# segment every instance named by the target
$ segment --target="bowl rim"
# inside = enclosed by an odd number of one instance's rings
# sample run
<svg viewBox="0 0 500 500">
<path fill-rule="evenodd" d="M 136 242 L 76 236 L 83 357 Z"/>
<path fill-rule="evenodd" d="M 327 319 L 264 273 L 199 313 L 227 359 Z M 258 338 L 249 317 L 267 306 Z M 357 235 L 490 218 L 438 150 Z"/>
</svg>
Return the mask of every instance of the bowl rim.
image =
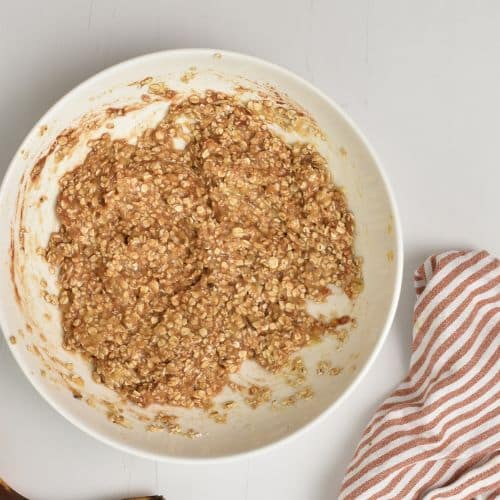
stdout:
<svg viewBox="0 0 500 500">
<path fill-rule="evenodd" d="M 183 464 L 210 464 L 227 462 L 256 456 L 274 449 L 303 435 L 313 426 L 324 420 L 352 394 L 374 363 L 387 337 L 393 322 L 400 296 L 403 272 L 403 241 L 400 217 L 393 191 L 379 157 L 363 133 L 343 109 L 331 98 L 302 77 L 287 69 L 258 57 L 227 50 L 204 48 L 185 48 L 183 49 L 162 50 L 133 57 L 103 69 L 74 87 L 51 106 L 31 128 L 10 161 L 0 186 L 0 205 L 10 177 L 13 173 L 13 164 L 28 140 L 43 122 L 71 99 L 73 95 L 108 74 L 139 62 L 167 55 L 211 55 L 215 53 L 235 58 L 265 67 L 295 81 L 327 102 L 345 121 L 362 142 L 378 171 L 387 194 L 393 220 L 393 228 L 396 244 L 394 261 L 396 269 L 391 302 L 383 327 L 370 355 L 362 368 L 334 402 L 314 418 L 289 434 L 267 444 L 249 450 L 212 457 L 177 457 L 162 453 L 148 452 L 110 437 L 105 432 L 91 428 L 84 420 L 70 414 L 54 400 L 35 375 L 31 373 L 9 341 L 3 307 L 0 306 L 0 327 L 11 352 L 21 370 L 36 390 L 50 406 L 81 431 L 116 449 L 146 459 Z"/>
</svg>

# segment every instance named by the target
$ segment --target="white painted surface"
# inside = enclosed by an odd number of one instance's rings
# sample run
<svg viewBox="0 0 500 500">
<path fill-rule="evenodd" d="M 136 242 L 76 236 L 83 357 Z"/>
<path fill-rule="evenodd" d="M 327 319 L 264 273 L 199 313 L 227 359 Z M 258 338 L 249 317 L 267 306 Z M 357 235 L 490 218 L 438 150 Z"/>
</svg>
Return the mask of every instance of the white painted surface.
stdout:
<svg viewBox="0 0 500 500">
<path fill-rule="evenodd" d="M 214 466 L 157 464 L 115 451 L 80 432 L 51 409 L 24 378 L 0 337 L 0 475 L 31 500 L 90 499 L 109 500 L 131 495 L 161 493 L 171 500 L 268 500 L 336 499 L 342 475 L 364 426 L 377 405 L 403 376 L 409 359 L 413 294 L 411 279 L 414 267 L 429 253 L 449 248 L 482 247 L 500 254 L 500 234 L 498 230 L 500 171 L 497 151 L 500 134 L 500 23 L 500 4 L 494 0 L 473 2 L 467 0 L 375 1 L 237 1 L 81 1 L 53 0 L 49 2 L 3 1 L 0 28 L 0 176 L 29 128 L 55 100 L 76 84 L 101 69 L 129 57 L 159 49 L 207 46 L 250 53 L 292 69 L 333 97 L 362 128 L 382 158 L 399 202 L 405 240 L 406 268 L 401 301 L 394 326 L 378 360 L 351 396 L 336 412 L 297 440 L 262 456 Z"/>
</svg>

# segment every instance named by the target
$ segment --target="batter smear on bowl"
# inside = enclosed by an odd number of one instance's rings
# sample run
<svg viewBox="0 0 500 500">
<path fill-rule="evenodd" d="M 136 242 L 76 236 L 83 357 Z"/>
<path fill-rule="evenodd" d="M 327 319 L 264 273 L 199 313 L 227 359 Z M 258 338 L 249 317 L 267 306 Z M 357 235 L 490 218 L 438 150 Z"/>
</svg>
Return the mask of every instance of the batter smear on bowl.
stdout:
<svg viewBox="0 0 500 500">
<path fill-rule="evenodd" d="M 56 209 L 61 228 L 51 236 L 46 254 L 49 263 L 59 268 L 59 298 L 66 349 L 79 352 L 91 361 L 94 378 L 140 406 L 156 403 L 188 407 L 207 407 L 245 360 L 252 359 L 269 371 L 278 371 L 297 350 L 337 327 L 340 319 L 324 322 L 311 317 L 306 310 L 306 298 L 321 302 L 328 294 L 328 284 L 335 284 L 353 299 L 361 289 L 360 261 L 353 251 L 354 221 L 341 190 L 333 183 L 325 160 L 310 143 L 288 144 L 269 128 L 255 102 L 246 104 L 232 96 L 208 91 L 203 95 L 191 95 L 173 102 L 166 115 L 155 129 L 149 129 L 133 144 L 104 135 L 91 143 L 91 149 L 83 163 L 61 178 Z"/>
</svg>

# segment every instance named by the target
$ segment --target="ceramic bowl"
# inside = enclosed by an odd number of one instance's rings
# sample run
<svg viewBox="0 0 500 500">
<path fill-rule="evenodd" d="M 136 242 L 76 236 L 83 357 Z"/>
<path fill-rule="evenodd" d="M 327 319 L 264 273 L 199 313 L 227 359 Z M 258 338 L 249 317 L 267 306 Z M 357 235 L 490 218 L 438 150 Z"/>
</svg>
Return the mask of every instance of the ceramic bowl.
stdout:
<svg viewBox="0 0 500 500">
<path fill-rule="evenodd" d="M 174 50 L 145 55 L 114 66 L 87 80 L 58 101 L 31 130 L 11 162 L 0 191 L 0 297 L 0 324 L 17 362 L 36 389 L 59 413 L 85 432 L 115 447 L 149 458 L 192 461 L 224 459 L 265 449 L 302 432 L 320 418 L 333 411 L 351 392 L 376 357 L 392 322 L 399 294 L 402 271 L 402 247 L 399 220 L 393 196 L 379 160 L 361 132 L 333 101 L 301 78 L 275 65 L 246 55 L 210 50 Z M 147 431 L 148 421 L 161 408 L 153 407 L 142 410 L 120 401 L 116 394 L 92 380 L 89 365 L 80 357 L 66 352 L 61 345 L 61 327 L 57 307 L 43 299 L 43 295 L 57 293 L 56 280 L 39 252 L 58 225 L 54 209 L 60 175 L 82 162 L 88 149 L 87 140 L 105 131 L 106 109 L 129 107 L 126 116 L 118 116 L 112 134 L 130 138 L 159 119 L 166 110 L 165 103 L 155 103 L 132 110 L 152 81 L 165 83 L 169 88 L 181 91 L 215 89 L 231 93 L 238 84 L 253 89 L 272 89 L 304 108 L 316 121 L 326 137 L 313 139 L 327 159 L 336 183 L 343 187 L 357 223 L 356 250 L 363 258 L 364 290 L 356 301 L 353 312 L 358 322 L 343 344 L 330 337 L 303 350 L 301 354 L 308 369 L 308 383 L 315 396 L 289 407 L 268 404 L 253 410 L 243 403 L 230 411 L 226 424 L 216 423 L 202 411 L 164 408 L 164 412 L 178 415 L 181 429 L 193 429 L 203 435 L 195 440 L 167 432 Z M 244 382 L 270 385 L 278 401 L 292 390 L 283 376 L 270 374 L 246 361 L 240 376 Z M 59 135 L 73 127 L 83 128 L 79 143 L 62 160 L 50 146 Z M 317 376 L 315 367 L 319 360 L 327 360 L 343 370 L 336 376 Z M 235 398 L 225 390 L 218 401 Z M 40 284 L 47 280 L 46 292 Z"/>
</svg>

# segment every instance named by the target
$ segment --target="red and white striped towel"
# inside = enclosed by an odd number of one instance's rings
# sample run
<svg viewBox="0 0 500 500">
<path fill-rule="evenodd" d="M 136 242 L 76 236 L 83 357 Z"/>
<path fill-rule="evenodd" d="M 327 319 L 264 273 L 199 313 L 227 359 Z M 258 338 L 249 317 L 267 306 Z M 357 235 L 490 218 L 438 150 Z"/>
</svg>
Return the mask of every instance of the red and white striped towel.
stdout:
<svg viewBox="0 0 500 500">
<path fill-rule="evenodd" d="M 407 377 L 378 410 L 365 430 L 344 479 L 340 496 L 341 500 L 394 499 L 445 499 L 500 498 L 500 261 L 484 251 L 453 251 L 430 257 L 415 273 L 417 300 L 414 312 L 413 349 L 410 369 Z"/>
</svg>

